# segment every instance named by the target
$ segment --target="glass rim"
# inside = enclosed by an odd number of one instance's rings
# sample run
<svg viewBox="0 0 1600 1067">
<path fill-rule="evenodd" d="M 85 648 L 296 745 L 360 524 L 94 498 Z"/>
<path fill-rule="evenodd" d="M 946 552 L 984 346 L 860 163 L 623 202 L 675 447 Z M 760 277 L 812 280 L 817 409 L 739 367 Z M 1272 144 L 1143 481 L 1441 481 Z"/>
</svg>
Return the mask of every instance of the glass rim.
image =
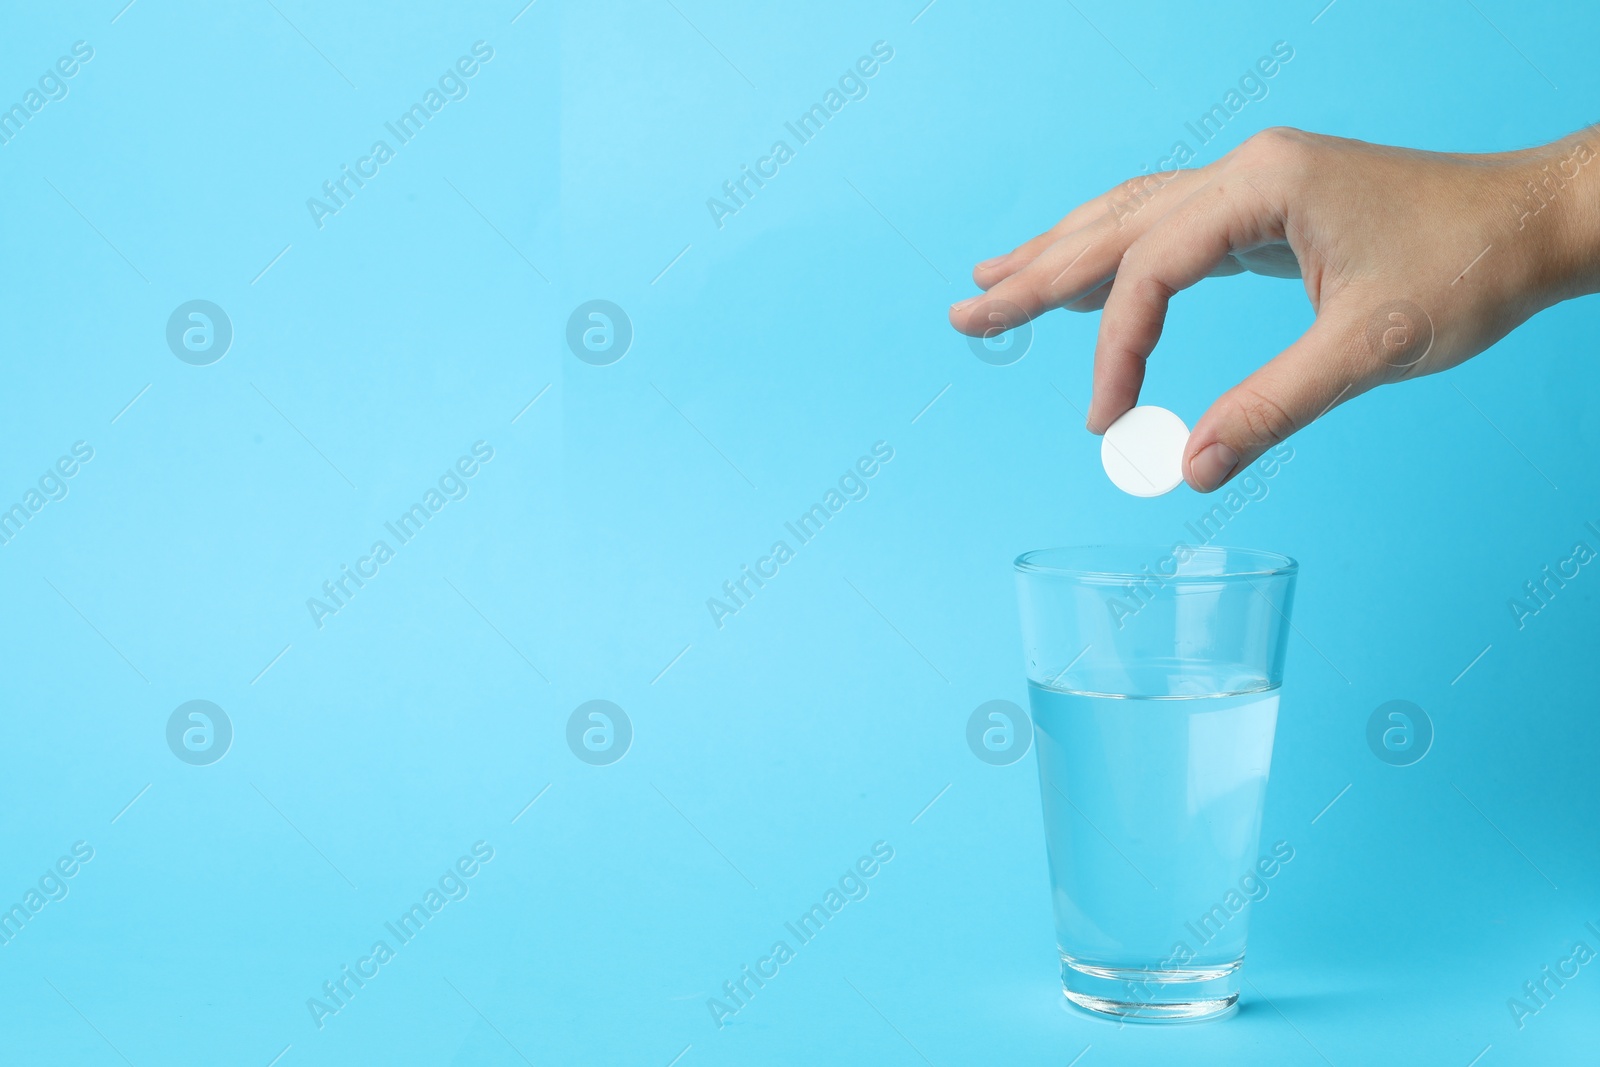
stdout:
<svg viewBox="0 0 1600 1067">
<path fill-rule="evenodd" d="M 1092 562 L 1095 554 L 1128 556 L 1142 559 L 1148 567 L 1185 549 L 1190 553 L 1190 558 L 1205 557 L 1218 562 L 1219 568 L 1215 573 L 1161 574 L 1162 583 L 1213 582 L 1221 580 L 1295 576 L 1299 568 L 1298 560 L 1283 554 L 1264 550 L 1212 545 L 1193 546 L 1181 541 L 1170 544 L 1104 544 L 1065 546 L 1026 551 L 1015 559 L 1014 566 L 1018 573 L 1070 578 L 1100 579 L 1122 582 L 1147 578 L 1148 574 L 1128 566 L 1102 565 Z"/>
</svg>

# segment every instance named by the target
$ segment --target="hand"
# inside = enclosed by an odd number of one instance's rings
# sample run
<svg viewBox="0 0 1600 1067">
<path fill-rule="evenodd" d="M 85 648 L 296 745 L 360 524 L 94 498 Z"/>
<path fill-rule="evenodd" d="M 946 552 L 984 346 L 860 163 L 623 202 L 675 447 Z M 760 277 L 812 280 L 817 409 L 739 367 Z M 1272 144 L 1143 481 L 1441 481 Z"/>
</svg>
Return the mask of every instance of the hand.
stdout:
<svg viewBox="0 0 1600 1067">
<path fill-rule="evenodd" d="M 1484 350 L 1540 309 L 1600 288 L 1600 132 L 1594 129 L 1527 151 L 1487 155 L 1432 153 L 1280 129 L 1264 130 L 1210 166 L 1136 178 L 1075 209 L 1050 231 L 974 268 L 974 281 L 988 293 L 951 306 L 950 324 L 970 336 L 1011 328 L 1050 309 L 1102 310 L 1087 428 L 1098 435 L 1135 403 L 1173 295 L 1207 277 L 1243 272 L 1301 278 L 1317 318 L 1303 336 L 1216 401 L 1194 428 L 1184 453 L 1184 477 L 1195 490 L 1212 492 L 1268 448 L 1372 386 L 1445 370 Z"/>
</svg>

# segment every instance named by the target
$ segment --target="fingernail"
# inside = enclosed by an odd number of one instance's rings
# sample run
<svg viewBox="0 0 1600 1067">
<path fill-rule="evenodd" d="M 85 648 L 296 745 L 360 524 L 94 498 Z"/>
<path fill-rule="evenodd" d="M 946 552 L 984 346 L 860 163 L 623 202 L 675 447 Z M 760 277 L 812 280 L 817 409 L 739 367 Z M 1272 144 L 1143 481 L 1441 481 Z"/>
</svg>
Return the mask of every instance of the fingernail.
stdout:
<svg viewBox="0 0 1600 1067">
<path fill-rule="evenodd" d="M 960 312 L 966 309 L 975 303 L 980 298 L 976 297 L 972 297 L 952 304 L 950 307 L 951 312 Z"/>
<path fill-rule="evenodd" d="M 1238 464 L 1240 458 L 1234 450 L 1222 442 L 1216 442 L 1203 449 L 1190 460 L 1191 483 L 1198 490 L 1204 492 L 1213 491 L 1226 481 Z"/>
<path fill-rule="evenodd" d="M 976 265 L 976 269 L 981 270 L 988 270 L 993 268 L 1000 264 L 1006 257 L 1004 254 L 981 262 Z"/>
</svg>

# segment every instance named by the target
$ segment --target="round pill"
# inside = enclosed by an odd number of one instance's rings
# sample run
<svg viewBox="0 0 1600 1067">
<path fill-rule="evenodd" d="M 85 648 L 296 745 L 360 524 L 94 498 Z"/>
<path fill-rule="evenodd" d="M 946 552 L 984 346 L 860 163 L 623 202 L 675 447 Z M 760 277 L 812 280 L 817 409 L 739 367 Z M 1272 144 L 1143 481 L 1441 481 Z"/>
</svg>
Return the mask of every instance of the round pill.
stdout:
<svg viewBox="0 0 1600 1067">
<path fill-rule="evenodd" d="M 1109 478 L 1121 490 L 1137 497 L 1155 497 L 1169 492 L 1183 482 L 1182 461 L 1184 448 L 1189 436 L 1189 429 L 1176 413 L 1157 406 L 1138 406 L 1125 413 L 1108 428 L 1102 439 L 1102 463 Z"/>
</svg>

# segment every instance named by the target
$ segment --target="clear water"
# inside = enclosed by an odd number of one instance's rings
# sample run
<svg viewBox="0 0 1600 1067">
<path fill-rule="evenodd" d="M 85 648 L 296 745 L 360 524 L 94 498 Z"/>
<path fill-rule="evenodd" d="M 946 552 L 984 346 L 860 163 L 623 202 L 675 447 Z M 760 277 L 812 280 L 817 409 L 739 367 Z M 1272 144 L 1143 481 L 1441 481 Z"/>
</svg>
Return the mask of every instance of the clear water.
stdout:
<svg viewBox="0 0 1600 1067">
<path fill-rule="evenodd" d="M 1213 693 L 1152 699 L 1083 694 L 1030 684 L 1056 926 L 1064 961 L 1077 968 L 1180 970 L 1231 969 L 1243 956 L 1250 908 L 1240 882 L 1255 872 L 1262 808 L 1279 705 L 1276 688 L 1239 693 L 1248 683 L 1233 678 L 1217 684 L 1190 680 L 1166 689 L 1213 689 Z"/>
</svg>

